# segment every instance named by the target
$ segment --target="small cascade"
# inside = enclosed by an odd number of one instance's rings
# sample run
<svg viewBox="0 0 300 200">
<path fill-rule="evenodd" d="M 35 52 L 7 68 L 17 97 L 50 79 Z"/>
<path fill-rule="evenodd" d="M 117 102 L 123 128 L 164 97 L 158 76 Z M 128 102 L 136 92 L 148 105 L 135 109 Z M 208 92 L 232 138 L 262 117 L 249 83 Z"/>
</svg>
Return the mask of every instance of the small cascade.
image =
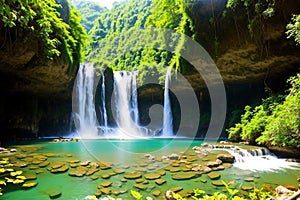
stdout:
<svg viewBox="0 0 300 200">
<path fill-rule="evenodd" d="M 105 72 L 101 71 L 102 80 L 101 91 L 102 107 L 102 117 L 103 115 L 102 124 L 104 133 L 107 133 L 108 129 L 108 122 L 107 113 L 105 99 L 106 99 L 105 96 L 105 80 L 104 73 Z"/>
<path fill-rule="evenodd" d="M 163 122 L 162 137 L 173 137 L 173 124 L 172 126 L 173 120 L 171 107 L 169 89 L 170 91 L 171 76 L 172 68 L 168 68 L 165 81 L 164 100 L 164 107 L 163 118 Z"/>
<path fill-rule="evenodd" d="M 119 128 L 118 133 L 121 137 L 140 137 L 144 135 L 140 130 L 138 126 L 138 106 L 137 95 L 136 82 L 137 72 L 115 71 L 114 74 L 115 99 L 116 121 L 118 128 Z"/>
<path fill-rule="evenodd" d="M 241 169 L 245 170 L 258 171 L 272 171 L 279 170 L 287 168 L 293 168 L 297 166 L 299 166 L 299 164 L 294 162 L 287 162 L 286 159 L 281 159 L 277 157 L 273 154 L 266 148 L 250 149 L 246 150 L 236 146 L 229 145 L 225 145 L 224 148 L 223 148 L 219 146 L 214 146 L 213 149 L 216 150 L 223 150 L 228 152 L 235 157 L 235 161 L 234 166 Z"/>
<path fill-rule="evenodd" d="M 89 63 L 87 64 L 81 64 L 79 68 L 76 83 L 76 91 L 75 91 L 77 99 L 78 105 L 78 112 L 74 114 L 79 123 L 79 133 L 82 138 L 90 138 L 95 137 L 98 135 L 96 114 L 94 100 L 94 76 L 95 74 L 93 64 Z"/>
</svg>

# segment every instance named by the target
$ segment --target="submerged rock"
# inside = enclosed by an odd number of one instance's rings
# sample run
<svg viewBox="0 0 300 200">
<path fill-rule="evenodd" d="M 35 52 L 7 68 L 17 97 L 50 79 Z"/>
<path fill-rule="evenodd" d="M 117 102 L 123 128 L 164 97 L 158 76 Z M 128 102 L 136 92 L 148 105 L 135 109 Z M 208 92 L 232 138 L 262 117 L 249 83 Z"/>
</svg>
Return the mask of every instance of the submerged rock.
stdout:
<svg viewBox="0 0 300 200">
<path fill-rule="evenodd" d="M 100 197 L 102 194 L 101 190 L 99 189 L 95 191 L 94 194 L 96 197 Z"/>
<path fill-rule="evenodd" d="M 158 179 L 154 181 L 156 182 L 155 183 L 159 185 L 161 185 L 165 183 L 167 181 L 163 179 Z"/>
<path fill-rule="evenodd" d="M 103 182 L 102 181 L 101 186 L 106 187 L 113 185 L 112 184 L 112 182 L 108 181 L 107 182 Z"/>
<path fill-rule="evenodd" d="M 173 188 L 172 188 L 169 190 L 175 193 L 180 191 L 184 189 L 181 187 L 175 187 Z"/>
<path fill-rule="evenodd" d="M 154 190 L 152 193 L 152 195 L 156 197 L 160 195 L 161 193 L 161 191 L 159 190 Z"/>
<path fill-rule="evenodd" d="M 250 191 L 254 189 L 254 187 L 250 185 L 245 185 L 240 188 L 245 191 Z"/>
<path fill-rule="evenodd" d="M 176 173 L 172 175 L 172 179 L 177 180 L 188 180 L 193 178 L 197 176 L 198 175 L 194 172 L 178 172 L 180 173 Z"/>
<path fill-rule="evenodd" d="M 39 182 L 27 182 L 23 184 L 22 187 L 25 188 L 29 188 L 34 187 L 39 184 L 37 183 Z"/>
<path fill-rule="evenodd" d="M 129 179 L 135 179 L 143 177 L 142 176 L 142 174 L 137 172 L 126 172 L 124 176 L 124 178 Z"/>
<path fill-rule="evenodd" d="M 27 181 L 28 180 L 36 180 L 37 178 L 35 175 L 31 174 L 28 174 L 24 175 Z"/>
<path fill-rule="evenodd" d="M 224 183 L 220 181 L 214 181 L 211 183 L 215 186 L 224 186 Z"/>
<path fill-rule="evenodd" d="M 190 197 L 193 193 L 194 191 L 191 189 L 184 189 L 179 192 L 178 193 L 181 197 L 185 198 Z"/>
<path fill-rule="evenodd" d="M 137 188 L 141 190 L 145 190 L 147 187 L 145 185 L 139 184 L 136 184 L 132 185 L 136 188 Z"/>
<path fill-rule="evenodd" d="M 109 188 L 101 188 L 100 191 L 104 194 L 109 195 L 111 191 Z"/>
<path fill-rule="evenodd" d="M 208 174 L 207 175 L 211 180 L 215 180 L 220 178 L 221 177 L 220 173 L 216 172 L 211 172 Z"/>
<path fill-rule="evenodd" d="M 54 199 L 59 197 L 63 194 L 59 191 L 55 191 L 51 193 L 50 192 L 49 197 L 52 199 Z"/>
<path fill-rule="evenodd" d="M 209 162 L 207 163 L 207 167 L 217 167 L 222 164 L 222 161 L 219 159 L 218 159 L 214 162 Z"/>
<path fill-rule="evenodd" d="M 253 182 L 254 180 L 254 178 L 250 177 L 248 177 L 244 179 L 246 182 Z"/>
</svg>

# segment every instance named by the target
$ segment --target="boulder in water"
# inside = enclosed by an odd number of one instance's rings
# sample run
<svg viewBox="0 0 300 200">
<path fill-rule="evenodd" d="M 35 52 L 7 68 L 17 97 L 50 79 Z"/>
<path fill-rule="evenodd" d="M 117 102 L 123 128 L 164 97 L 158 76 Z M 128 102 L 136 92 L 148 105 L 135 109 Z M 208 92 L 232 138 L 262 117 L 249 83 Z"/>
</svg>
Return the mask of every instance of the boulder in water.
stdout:
<svg viewBox="0 0 300 200">
<path fill-rule="evenodd" d="M 234 163 L 235 157 L 233 155 L 227 154 L 220 154 L 216 157 L 224 163 Z"/>
<path fill-rule="evenodd" d="M 165 196 L 167 200 L 176 200 L 173 195 L 173 192 L 171 190 L 167 190 L 169 191 L 166 191 L 166 195 Z"/>
<path fill-rule="evenodd" d="M 180 158 L 181 157 L 177 154 L 172 154 L 167 157 L 171 160 L 179 160 Z"/>
<path fill-rule="evenodd" d="M 290 190 L 285 187 L 280 185 L 281 186 L 276 187 L 275 190 L 277 194 L 288 194 L 292 191 Z"/>
</svg>

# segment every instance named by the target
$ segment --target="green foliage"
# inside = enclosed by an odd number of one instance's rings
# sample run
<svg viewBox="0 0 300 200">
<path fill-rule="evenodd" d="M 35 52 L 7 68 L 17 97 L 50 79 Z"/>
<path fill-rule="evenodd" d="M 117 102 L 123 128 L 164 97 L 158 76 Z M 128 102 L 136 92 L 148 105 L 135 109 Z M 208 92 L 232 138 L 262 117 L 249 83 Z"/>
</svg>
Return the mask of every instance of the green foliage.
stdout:
<svg viewBox="0 0 300 200">
<path fill-rule="evenodd" d="M 293 37 L 296 43 L 299 44 L 300 44 L 300 14 L 298 15 L 293 15 L 292 20 L 292 22 L 287 25 L 287 29 L 288 29 L 286 33 L 288 35 L 288 39 L 289 38 Z"/>
<path fill-rule="evenodd" d="M 241 122 L 232 127 L 227 130 L 229 133 L 229 137 L 234 140 L 245 140 L 254 143 L 287 147 L 299 148 L 300 146 L 300 83 L 300 76 L 299 73 L 296 77 L 292 77 L 288 82 L 292 85 L 289 90 L 289 94 L 285 97 L 281 95 L 273 96 L 263 100 L 262 104 L 253 108 L 249 106 L 245 106 L 245 113 L 241 117 Z"/>
<path fill-rule="evenodd" d="M 110 10 L 100 15 L 90 32 L 91 38 L 91 48 L 86 51 L 88 55 L 87 60 L 95 63 L 98 68 L 102 68 L 109 67 L 115 70 L 139 71 L 139 81 L 142 82 L 149 73 L 158 73 L 161 81 L 165 75 L 167 66 L 175 67 L 178 69 L 183 68 L 183 63 L 180 57 L 180 52 L 183 48 L 185 42 L 183 38 L 173 37 L 171 41 L 166 41 L 165 36 L 163 32 L 158 32 L 158 36 L 156 40 L 145 44 L 145 38 L 140 38 L 140 34 L 135 30 L 153 27 L 172 29 L 181 33 L 189 34 L 192 28 L 191 21 L 186 11 L 188 5 L 187 1 L 182 0 L 178 1 L 172 1 L 168 0 L 162 1 L 153 1 L 147 0 L 145 1 L 132 0 L 117 4 Z M 157 49 L 163 49 L 167 44 L 176 47 L 176 54 Z M 133 47 L 138 47 L 143 45 L 143 49 L 127 50 Z"/>
<path fill-rule="evenodd" d="M 93 26 L 97 18 L 103 13 L 108 11 L 108 9 L 100 6 L 96 3 L 87 1 L 82 1 L 75 5 L 75 6 L 78 10 L 79 11 L 81 16 L 82 16 L 81 23 L 88 33 Z"/>
<path fill-rule="evenodd" d="M 139 192 L 132 190 L 130 190 L 132 196 L 136 199 L 141 199 L 142 197 L 142 196 Z"/>
<path fill-rule="evenodd" d="M 264 39 L 266 31 L 266 19 L 267 19 L 275 15 L 275 1 L 277 0 L 228 0 L 227 4 L 227 8 L 229 8 L 233 10 L 233 11 L 239 6 L 244 7 L 246 11 L 246 16 L 248 19 L 248 26 L 249 32 L 251 36 L 254 40 L 259 48 L 261 56 L 268 56 L 270 52 L 269 51 L 269 47 L 265 44 Z"/>
<path fill-rule="evenodd" d="M 269 122 L 266 126 L 265 130 L 257 141 L 260 144 L 269 143 L 272 145 L 276 145 L 285 147 L 289 147 L 300 148 L 300 73 L 296 77 L 292 77 L 289 81 L 291 88 L 289 89 L 289 93 L 285 98 L 283 102 L 275 107 L 272 114 L 269 118 Z"/>
<path fill-rule="evenodd" d="M 235 189 L 233 190 L 229 188 L 228 184 L 224 181 L 221 182 L 225 185 L 227 192 L 229 193 L 229 197 L 225 194 L 220 192 L 216 192 L 212 195 L 207 195 L 205 194 L 206 192 L 202 190 L 198 189 L 194 189 L 194 192 L 191 198 L 197 200 L 230 200 L 228 199 L 235 200 L 243 200 L 245 199 L 236 195 L 239 191 Z M 181 195 L 177 193 L 172 192 L 172 196 L 177 200 L 186 200 L 186 198 L 181 197 Z"/>
<path fill-rule="evenodd" d="M 54 56 L 59 56 L 62 54 L 71 69 L 77 66 L 79 62 L 83 59 L 82 48 L 86 35 L 80 24 L 79 17 L 74 8 L 70 8 L 70 19 L 69 24 L 63 21 L 58 10 L 62 6 L 54 1 L 56 0 L 45 0 L 41 1 L 33 0 L 29 1 L 19 0 L 0 0 L 0 13 L 1 21 L 6 29 L 15 31 L 27 35 L 28 38 L 37 38 L 41 41 L 40 48 L 44 50 L 45 55 L 50 59 L 54 59 Z"/>
<path fill-rule="evenodd" d="M 265 189 L 261 188 L 262 189 L 255 188 L 254 191 L 249 193 L 249 197 L 251 200 L 266 199 L 270 198 L 275 195 L 277 194 L 274 192 L 267 192 L 263 190 Z"/>
</svg>

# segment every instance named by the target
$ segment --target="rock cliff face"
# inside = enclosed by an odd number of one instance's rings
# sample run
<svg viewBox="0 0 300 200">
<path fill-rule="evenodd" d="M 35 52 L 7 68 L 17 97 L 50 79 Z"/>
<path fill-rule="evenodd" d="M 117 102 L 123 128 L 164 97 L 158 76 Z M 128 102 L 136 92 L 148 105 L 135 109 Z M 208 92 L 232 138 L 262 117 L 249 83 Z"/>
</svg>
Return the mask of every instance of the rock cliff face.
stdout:
<svg viewBox="0 0 300 200">
<path fill-rule="evenodd" d="M 67 74 L 68 67 L 61 57 L 53 60 L 48 60 L 44 58 L 40 58 L 39 54 L 37 41 L 33 37 L 24 42 L 22 38 L 18 38 L 11 43 L 6 43 L 0 50 L 0 87 L 2 92 L 0 106 L 0 111 L 1 115 L 0 120 L 1 128 L 0 128 L 2 140 L 18 137 L 36 137 L 39 133 L 43 135 L 46 128 L 53 131 L 52 134 L 62 133 L 67 126 L 69 119 L 69 114 L 71 111 L 71 101 L 72 81 L 75 75 L 71 75 Z M 2 36 L 0 41 L 4 42 Z"/>
<path fill-rule="evenodd" d="M 75 74 L 67 74 L 68 66 L 62 57 L 57 57 L 52 60 L 47 59 L 44 55 L 43 45 L 40 41 L 34 34 L 30 34 L 17 28 L 6 29 L 0 22 L 0 85 L 1 93 L 0 104 L 0 141 L 8 140 L 19 137 L 34 137 L 44 134 L 46 129 L 50 131 L 52 130 L 52 134 L 61 134 L 67 126 L 69 119 L 69 114 L 71 111 L 71 102 L 72 82 Z M 65 0 L 60 1 L 66 3 Z M 65 16 L 69 12 L 65 12 Z"/>
</svg>

